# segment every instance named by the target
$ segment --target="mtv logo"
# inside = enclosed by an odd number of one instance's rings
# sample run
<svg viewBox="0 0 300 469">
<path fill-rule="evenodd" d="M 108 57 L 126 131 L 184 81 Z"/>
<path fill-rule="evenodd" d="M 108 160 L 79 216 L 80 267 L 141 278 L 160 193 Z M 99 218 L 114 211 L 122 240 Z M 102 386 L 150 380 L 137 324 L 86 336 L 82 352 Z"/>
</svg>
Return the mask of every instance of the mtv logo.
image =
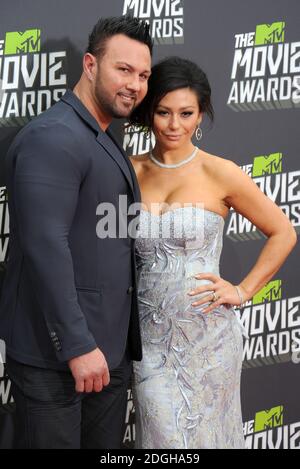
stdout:
<svg viewBox="0 0 300 469">
<path fill-rule="evenodd" d="M 6 55 L 12 55 L 24 53 L 24 54 L 28 53 L 39 52 L 40 50 L 40 42 L 41 30 L 37 29 L 28 30 L 23 32 L 10 32 L 6 33 L 4 53 Z"/>
<path fill-rule="evenodd" d="M 256 433 L 264 431 L 270 429 L 278 427 L 283 426 L 283 406 L 279 406 L 273 408 L 269 410 L 262 411 L 257 413 L 255 417 L 255 421 L 254 432 Z"/>
<path fill-rule="evenodd" d="M 265 302 L 275 301 L 281 299 L 282 295 L 282 281 L 280 280 L 277 280 L 270 282 L 255 295 L 254 296 L 252 301 L 252 305 L 261 304 Z"/>
<path fill-rule="evenodd" d="M 255 177 L 280 173 L 282 172 L 282 157 L 283 159 L 282 153 L 273 153 L 273 154 L 255 157 L 254 159 L 253 166 L 252 176 Z"/>
<path fill-rule="evenodd" d="M 6 346 L 4 341 L 0 339 L 0 364 L 5 364 L 6 362 Z"/>
<path fill-rule="evenodd" d="M 284 42 L 285 38 L 285 22 L 276 22 L 272 24 L 262 24 L 256 26 L 255 45 L 260 45 Z"/>
</svg>

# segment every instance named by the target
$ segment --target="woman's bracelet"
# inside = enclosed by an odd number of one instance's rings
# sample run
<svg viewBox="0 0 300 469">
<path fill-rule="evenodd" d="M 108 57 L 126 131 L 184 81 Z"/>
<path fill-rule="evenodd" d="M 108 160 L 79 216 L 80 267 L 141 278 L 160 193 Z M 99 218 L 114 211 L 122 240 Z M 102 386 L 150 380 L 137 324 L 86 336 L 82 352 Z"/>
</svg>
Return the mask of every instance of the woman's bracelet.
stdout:
<svg viewBox="0 0 300 469">
<path fill-rule="evenodd" d="M 237 291 L 240 301 L 240 306 L 243 306 L 244 302 L 244 300 L 243 295 L 239 286 L 235 285 L 235 287 Z"/>
</svg>

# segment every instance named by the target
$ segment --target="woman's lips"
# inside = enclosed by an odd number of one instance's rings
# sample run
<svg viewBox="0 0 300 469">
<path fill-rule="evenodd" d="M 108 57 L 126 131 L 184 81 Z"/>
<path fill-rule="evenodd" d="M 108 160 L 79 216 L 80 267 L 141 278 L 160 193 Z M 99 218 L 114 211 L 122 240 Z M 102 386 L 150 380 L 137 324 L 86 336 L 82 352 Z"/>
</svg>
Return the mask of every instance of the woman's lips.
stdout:
<svg viewBox="0 0 300 469">
<path fill-rule="evenodd" d="M 179 140 L 181 136 L 179 135 L 166 135 L 168 134 L 165 135 L 167 139 L 172 140 Z"/>
</svg>

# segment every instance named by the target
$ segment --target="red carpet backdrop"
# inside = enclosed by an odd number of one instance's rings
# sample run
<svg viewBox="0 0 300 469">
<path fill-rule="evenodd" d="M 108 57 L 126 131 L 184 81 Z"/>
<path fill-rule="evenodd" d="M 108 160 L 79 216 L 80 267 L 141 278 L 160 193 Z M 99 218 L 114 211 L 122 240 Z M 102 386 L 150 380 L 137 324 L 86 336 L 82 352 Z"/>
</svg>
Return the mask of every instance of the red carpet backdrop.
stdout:
<svg viewBox="0 0 300 469">
<path fill-rule="evenodd" d="M 66 0 L 11 0 L 5 4 L 0 20 L 0 262 L 5 262 L 9 252 L 9 220 L 3 163 L 10 142 L 22 126 L 56 102 L 68 87 L 73 87 L 80 75 L 82 55 L 85 49 L 89 32 L 100 16 L 118 16 L 129 12 L 150 22 L 155 43 L 154 62 L 169 55 L 178 55 L 195 61 L 206 71 L 212 87 L 216 121 L 212 128 L 204 122 L 201 148 L 210 153 L 234 160 L 254 180 L 263 192 L 280 206 L 290 219 L 298 232 L 300 224 L 300 148 L 299 131 L 300 109 L 300 34 L 299 25 L 300 7 L 299 0 L 225 0 Z M 262 290 L 239 312 L 249 337 L 244 346 L 244 367 L 242 381 L 242 401 L 245 437 L 249 449 L 270 448 L 300 449 L 300 315 L 299 246 L 297 245 L 285 264 L 268 285 Z M 220 270 L 222 277 L 234 283 L 240 283 L 255 262 L 266 238 L 246 219 L 231 211 L 226 221 Z M 0 341 L 0 448 L 11 448 L 14 428 L 14 403 L 5 369 L 5 344 Z M 142 153 L 148 149 L 151 142 L 133 128 L 123 132 L 123 123 L 117 122 L 112 126 L 128 154 Z M 135 436 L 134 410 L 129 390 L 124 447 L 132 447 Z"/>
</svg>

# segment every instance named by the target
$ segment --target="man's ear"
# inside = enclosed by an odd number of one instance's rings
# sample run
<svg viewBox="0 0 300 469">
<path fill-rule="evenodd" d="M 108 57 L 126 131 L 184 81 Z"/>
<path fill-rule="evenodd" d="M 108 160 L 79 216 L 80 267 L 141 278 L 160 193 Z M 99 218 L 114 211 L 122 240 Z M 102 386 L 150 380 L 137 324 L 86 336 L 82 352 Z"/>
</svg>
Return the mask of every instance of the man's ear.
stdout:
<svg viewBox="0 0 300 469">
<path fill-rule="evenodd" d="M 84 72 L 90 82 L 94 80 L 96 64 L 96 60 L 94 56 L 92 54 L 88 53 L 86 53 L 83 58 L 83 68 Z"/>
</svg>

